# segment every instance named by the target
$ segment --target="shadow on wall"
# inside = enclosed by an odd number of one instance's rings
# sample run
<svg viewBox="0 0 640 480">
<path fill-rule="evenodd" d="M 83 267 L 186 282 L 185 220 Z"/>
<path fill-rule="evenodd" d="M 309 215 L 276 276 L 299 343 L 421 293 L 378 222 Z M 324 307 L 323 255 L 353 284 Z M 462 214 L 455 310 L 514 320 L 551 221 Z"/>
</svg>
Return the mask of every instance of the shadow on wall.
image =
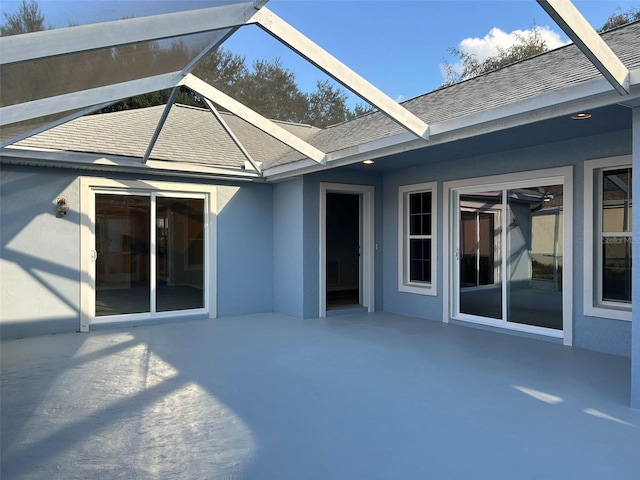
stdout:
<svg viewBox="0 0 640 480">
<path fill-rule="evenodd" d="M 80 186 L 77 174 L 63 170 L 3 165 L 0 210 L 2 221 L 0 236 L 1 283 L 0 298 L 0 334 L 3 339 L 79 330 L 81 282 L 88 282 L 89 278 L 82 278 L 80 259 L 80 225 L 89 223 L 89 217 L 80 211 Z M 216 233 L 218 305 L 219 315 L 234 315 L 273 311 L 273 241 L 272 186 L 251 184 L 241 186 L 219 186 L 217 192 L 218 226 Z M 56 200 L 65 196 L 67 208 L 66 215 L 59 215 Z"/>
<path fill-rule="evenodd" d="M 1 316 L 0 333 L 3 338 L 78 330 L 79 324 L 80 270 L 80 237 L 79 186 L 76 175 L 47 169 L 3 166 L 1 185 L 0 216 L 2 220 L 2 228 L 0 232 L 0 258 L 2 267 L 0 274 L 2 285 L 0 292 Z M 56 201 L 61 197 L 65 197 L 67 208 L 65 215 L 59 215 Z"/>
</svg>

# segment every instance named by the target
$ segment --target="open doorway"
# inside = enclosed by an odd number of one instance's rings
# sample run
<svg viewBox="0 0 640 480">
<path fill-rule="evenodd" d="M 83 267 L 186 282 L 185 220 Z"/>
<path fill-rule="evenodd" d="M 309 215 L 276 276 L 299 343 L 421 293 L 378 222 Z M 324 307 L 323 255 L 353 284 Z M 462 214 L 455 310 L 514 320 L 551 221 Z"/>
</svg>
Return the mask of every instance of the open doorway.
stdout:
<svg viewBox="0 0 640 480">
<path fill-rule="evenodd" d="M 361 245 L 361 196 L 356 194 L 328 192 L 326 199 L 326 304 L 327 309 L 355 306 L 361 305 L 360 289 L 361 275 L 360 255 Z"/>
<path fill-rule="evenodd" d="M 319 313 L 320 317 L 326 316 L 328 310 L 332 315 L 359 309 L 370 312 L 374 311 L 374 259 L 373 196 L 374 190 L 372 186 L 321 183 L 320 212 L 320 298 Z"/>
</svg>

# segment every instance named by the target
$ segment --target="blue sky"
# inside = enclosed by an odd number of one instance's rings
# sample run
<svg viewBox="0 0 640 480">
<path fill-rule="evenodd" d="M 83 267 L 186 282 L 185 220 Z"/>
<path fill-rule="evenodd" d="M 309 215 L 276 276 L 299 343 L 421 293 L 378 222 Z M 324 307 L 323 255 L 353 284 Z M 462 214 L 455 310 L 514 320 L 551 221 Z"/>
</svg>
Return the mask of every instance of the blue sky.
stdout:
<svg viewBox="0 0 640 480">
<path fill-rule="evenodd" d="M 267 7 L 393 98 L 399 100 L 411 98 L 434 89 L 442 84 L 441 66 L 445 60 L 455 60 L 447 51 L 452 47 L 474 48 L 480 54 L 497 41 L 505 41 L 506 35 L 516 30 L 528 30 L 534 25 L 549 30 L 550 44 L 562 44 L 567 38 L 534 0 L 394 0 L 270 0 Z M 152 12 L 211 6 L 212 1 L 186 1 L 150 0 L 146 1 L 94 0 L 38 0 L 48 25 L 59 28 L 75 23 L 80 24 L 119 19 L 123 16 L 143 16 Z M 304 90 L 313 90 L 316 80 L 326 77 L 256 27 L 244 27 L 226 43 L 225 47 L 252 60 L 280 58 L 284 66 L 294 71 L 298 82 Z M 596 29 L 613 13 L 640 7 L 640 1 L 600 0 L 574 0 L 575 4 Z M 1 0 L 2 13 L 16 12 L 20 0 Z"/>
</svg>

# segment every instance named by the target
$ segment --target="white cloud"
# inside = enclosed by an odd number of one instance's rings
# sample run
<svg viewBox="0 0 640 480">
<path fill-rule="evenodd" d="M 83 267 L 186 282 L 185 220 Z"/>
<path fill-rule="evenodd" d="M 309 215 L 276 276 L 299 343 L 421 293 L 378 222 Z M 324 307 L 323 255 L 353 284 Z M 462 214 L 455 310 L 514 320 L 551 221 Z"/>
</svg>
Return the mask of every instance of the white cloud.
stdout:
<svg viewBox="0 0 640 480">
<path fill-rule="evenodd" d="M 505 49 L 516 43 L 519 37 L 527 37 L 532 33 L 532 29 L 526 30 L 517 30 L 507 33 L 494 26 L 489 33 L 482 38 L 467 38 L 461 41 L 458 47 L 463 52 L 476 55 L 479 60 L 483 61 L 490 56 L 496 55 L 499 48 Z M 552 30 L 548 27 L 537 27 L 542 38 L 546 43 L 549 49 L 554 49 L 566 44 L 561 38 L 559 33 Z"/>
<path fill-rule="evenodd" d="M 485 61 L 488 57 L 497 55 L 500 49 L 506 49 L 518 41 L 519 37 L 527 37 L 532 33 L 532 29 L 524 30 L 516 30 L 508 33 L 494 26 L 484 38 L 467 38 L 461 41 L 457 48 L 464 53 L 476 56 L 480 62 Z M 540 35 L 547 45 L 550 50 L 557 48 L 564 45 L 568 42 L 562 40 L 560 34 L 546 27 L 537 27 Z M 453 70 L 459 73 L 463 71 L 463 65 L 460 63 L 452 63 Z M 446 78 L 446 72 L 443 63 L 440 67 L 441 74 Z"/>
</svg>

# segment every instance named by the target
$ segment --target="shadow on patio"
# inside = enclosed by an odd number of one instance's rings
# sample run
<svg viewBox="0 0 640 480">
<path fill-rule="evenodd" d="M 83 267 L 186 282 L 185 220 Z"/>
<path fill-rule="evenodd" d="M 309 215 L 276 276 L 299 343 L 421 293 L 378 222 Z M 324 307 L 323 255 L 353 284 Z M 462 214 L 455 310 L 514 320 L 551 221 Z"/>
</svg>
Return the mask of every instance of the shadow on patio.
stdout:
<svg viewBox="0 0 640 480">
<path fill-rule="evenodd" d="M 261 479 L 446 478 L 634 478 L 640 468 L 640 412 L 628 408 L 630 363 L 627 359 L 549 343 L 395 315 L 376 313 L 326 319 L 301 320 L 276 314 L 268 314 L 117 329 L 97 332 L 36 337 L 2 342 L 2 478 L 257 478 Z"/>
</svg>

